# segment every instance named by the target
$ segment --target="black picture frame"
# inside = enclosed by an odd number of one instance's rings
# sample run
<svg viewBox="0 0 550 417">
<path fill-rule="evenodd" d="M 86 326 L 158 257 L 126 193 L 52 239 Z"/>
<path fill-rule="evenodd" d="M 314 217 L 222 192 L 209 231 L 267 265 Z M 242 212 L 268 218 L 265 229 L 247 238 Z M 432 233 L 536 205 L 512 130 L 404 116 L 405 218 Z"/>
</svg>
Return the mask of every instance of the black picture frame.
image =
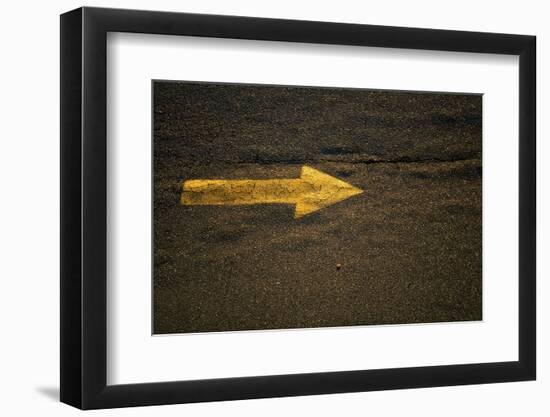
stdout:
<svg viewBox="0 0 550 417">
<path fill-rule="evenodd" d="M 536 376 L 536 161 L 536 37 L 530 36 L 272 19 L 95 8 L 84 7 L 61 15 L 61 363 L 61 401 L 82 409 L 89 409 L 290 396 L 534 380 Z M 280 41 L 343 45 L 519 55 L 519 361 L 351 371 L 118 385 L 107 386 L 107 314 L 106 255 L 107 233 L 106 52 L 107 32 L 121 32 Z"/>
</svg>

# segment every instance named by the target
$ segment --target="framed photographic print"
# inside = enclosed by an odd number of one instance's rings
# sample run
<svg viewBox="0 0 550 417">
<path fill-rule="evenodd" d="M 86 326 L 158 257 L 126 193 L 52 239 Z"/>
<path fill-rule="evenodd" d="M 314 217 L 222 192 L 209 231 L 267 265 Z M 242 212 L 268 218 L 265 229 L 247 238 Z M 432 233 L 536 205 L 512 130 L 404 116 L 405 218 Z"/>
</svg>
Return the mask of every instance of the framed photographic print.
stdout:
<svg viewBox="0 0 550 417">
<path fill-rule="evenodd" d="M 529 36 L 145 11 L 82 8 L 61 15 L 61 401 L 85 409 L 533 380 L 536 374 L 535 255 L 535 37 Z"/>
</svg>

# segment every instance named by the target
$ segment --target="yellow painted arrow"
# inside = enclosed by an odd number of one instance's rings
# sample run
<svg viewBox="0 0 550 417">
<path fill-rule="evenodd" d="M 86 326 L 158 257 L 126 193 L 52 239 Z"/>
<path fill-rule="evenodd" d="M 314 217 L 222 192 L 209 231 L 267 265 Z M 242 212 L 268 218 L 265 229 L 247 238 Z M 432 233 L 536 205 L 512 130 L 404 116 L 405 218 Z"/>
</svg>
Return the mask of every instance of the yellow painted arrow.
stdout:
<svg viewBox="0 0 550 417">
<path fill-rule="evenodd" d="M 343 181 L 308 166 L 303 166 L 300 178 L 294 179 L 280 179 L 258 180 L 251 179 L 235 180 L 212 180 L 208 179 L 188 180 L 183 183 L 183 192 L 181 198 L 181 205 L 241 205 L 264 204 L 295 204 L 295 218 L 299 218 L 313 212 L 363 192 L 363 191 Z"/>
</svg>

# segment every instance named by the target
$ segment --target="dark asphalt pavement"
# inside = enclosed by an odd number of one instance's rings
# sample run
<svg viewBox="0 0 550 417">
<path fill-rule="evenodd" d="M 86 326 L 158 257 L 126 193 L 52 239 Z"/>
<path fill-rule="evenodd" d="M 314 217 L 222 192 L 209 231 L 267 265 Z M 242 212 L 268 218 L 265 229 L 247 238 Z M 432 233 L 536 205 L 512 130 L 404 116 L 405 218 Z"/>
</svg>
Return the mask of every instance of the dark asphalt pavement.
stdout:
<svg viewBox="0 0 550 417">
<path fill-rule="evenodd" d="M 154 91 L 154 332 L 169 333 L 480 320 L 482 308 L 481 177 L 481 96 L 358 90 L 156 82 Z M 208 206 L 181 206 L 182 181 L 193 179 L 256 179 L 299 178 L 302 165 L 308 165 L 363 189 L 362 193 L 296 220 L 293 205 Z"/>
</svg>

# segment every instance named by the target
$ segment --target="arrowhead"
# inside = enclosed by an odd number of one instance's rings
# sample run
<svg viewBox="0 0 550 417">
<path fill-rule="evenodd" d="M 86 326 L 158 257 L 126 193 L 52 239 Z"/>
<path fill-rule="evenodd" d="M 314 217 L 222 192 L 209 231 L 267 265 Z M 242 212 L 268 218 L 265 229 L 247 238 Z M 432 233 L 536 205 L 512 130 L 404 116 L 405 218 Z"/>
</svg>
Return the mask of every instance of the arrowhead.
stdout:
<svg viewBox="0 0 550 417">
<path fill-rule="evenodd" d="M 308 187 L 308 191 L 299 197 L 295 207 L 295 217 L 296 219 L 318 210 L 346 199 L 354 195 L 362 193 L 364 191 L 346 182 L 307 166 L 302 167 L 301 179 Z"/>
</svg>

